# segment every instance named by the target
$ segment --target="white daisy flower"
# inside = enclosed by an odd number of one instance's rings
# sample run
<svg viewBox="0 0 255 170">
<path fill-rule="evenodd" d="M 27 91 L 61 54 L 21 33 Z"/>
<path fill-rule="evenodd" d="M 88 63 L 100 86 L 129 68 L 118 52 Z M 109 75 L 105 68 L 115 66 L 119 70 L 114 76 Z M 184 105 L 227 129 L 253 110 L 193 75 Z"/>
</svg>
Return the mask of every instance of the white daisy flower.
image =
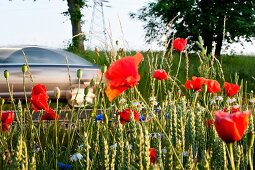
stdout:
<svg viewBox="0 0 255 170">
<path fill-rule="evenodd" d="M 228 98 L 226 102 L 229 104 L 231 104 L 237 101 L 236 100 L 235 98 Z"/>
<path fill-rule="evenodd" d="M 117 148 L 117 143 L 116 143 L 112 145 L 111 144 L 110 148 L 113 149 Z"/>
<path fill-rule="evenodd" d="M 82 159 L 83 157 L 80 153 L 76 153 L 72 155 L 71 155 L 70 159 L 72 160 L 70 161 L 77 161 Z"/>
</svg>

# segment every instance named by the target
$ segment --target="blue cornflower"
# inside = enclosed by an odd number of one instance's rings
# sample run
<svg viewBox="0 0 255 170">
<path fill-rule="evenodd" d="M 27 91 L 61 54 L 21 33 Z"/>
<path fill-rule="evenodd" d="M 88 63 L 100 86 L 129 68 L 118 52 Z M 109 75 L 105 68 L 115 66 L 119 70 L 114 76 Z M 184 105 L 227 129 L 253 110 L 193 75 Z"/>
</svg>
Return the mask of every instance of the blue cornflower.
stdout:
<svg viewBox="0 0 255 170">
<path fill-rule="evenodd" d="M 98 114 L 95 119 L 97 120 L 95 121 L 103 121 L 104 115 L 102 114 Z"/>
<path fill-rule="evenodd" d="M 145 121 L 145 116 L 144 115 L 140 115 L 140 116 L 139 120 L 141 121 Z"/>
<path fill-rule="evenodd" d="M 58 162 L 58 168 L 62 170 L 71 169 L 72 167 L 73 166 L 69 164 L 65 164 L 61 162 Z"/>
<path fill-rule="evenodd" d="M 161 112 L 161 107 L 159 107 L 161 106 L 157 107 L 154 109 L 154 113 L 160 114 Z"/>
<path fill-rule="evenodd" d="M 168 114 L 166 114 L 164 115 L 166 119 L 170 119 L 170 115 Z"/>
</svg>

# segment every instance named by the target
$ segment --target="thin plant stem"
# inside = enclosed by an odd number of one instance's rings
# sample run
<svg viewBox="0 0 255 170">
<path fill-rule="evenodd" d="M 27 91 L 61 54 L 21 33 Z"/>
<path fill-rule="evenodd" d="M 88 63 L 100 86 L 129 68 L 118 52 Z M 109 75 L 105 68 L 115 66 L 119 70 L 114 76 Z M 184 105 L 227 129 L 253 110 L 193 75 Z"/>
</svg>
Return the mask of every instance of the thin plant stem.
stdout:
<svg viewBox="0 0 255 170">
<path fill-rule="evenodd" d="M 252 157 L 252 148 L 249 148 L 248 153 L 249 164 L 250 170 L 253 170 L 253 166 Z"/>
<path fill-rule="evenodd" d="M 233 151 L 233 143 L 228 143 L 230 144 L 227 144 L 229 152 L 229 157 L 231 165 L 232 170 L 235 170 L 234 156 Z"/>
<path fill-rule="evenodd" d="M 186 80 L 190 79 L 189 78 L 189 60 L 187 51 L 185 52 L 186 66 Z"/>
<path fill-rule="evenodd" d="M 13 106 L 15 111 L 16 111 L 16 107 L 14 101 L 13 95 L 13 91 L 11 90 L 9 81 L 10 80 L 6 79 L 8 89 L 10 96 L 11 102 Z"/>
<path fill-rule="evenodd" d="M 176 79 L 179 73 L 180 66 L 181 64 L 182 52 L 180 52 L 179 61 L 176 73 L 175 77 Z"/>
<path fill-rule="evenodd" d="M 27 97 L 25 85 L 25 73 L 23 73 L 23 88 L 25 100 L 27 110 L 29 110 L 28 104 L 27 101 Z"/>
</svg>

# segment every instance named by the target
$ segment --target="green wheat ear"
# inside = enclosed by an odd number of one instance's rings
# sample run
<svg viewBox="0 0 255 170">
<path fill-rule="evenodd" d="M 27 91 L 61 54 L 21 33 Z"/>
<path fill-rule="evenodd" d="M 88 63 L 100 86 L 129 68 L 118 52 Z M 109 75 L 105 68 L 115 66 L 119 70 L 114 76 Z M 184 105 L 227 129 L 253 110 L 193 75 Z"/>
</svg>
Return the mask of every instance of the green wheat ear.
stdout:
<svg viewBox="0 0 255 170">
<path fill-rule="evenodd" d="M 89 154 L 90 152 L 89 151 L 90 147 L 88 137 L 88 135 L 85 131 L 83 137 L 84 135 L 84 148 L 85 158 L 84 158 L 86 170 L 88 170 L 90 167 L 90 159 Z"/>
<path fill-rule="evenodd" d="M 130 136 L 129 138 L 130 144 L 131 147 L 132 145 L 131 154 L 131 166 L 135 167 L 137 169 L 139 166 L 138 160 L 139 158 L 139 148 L 137 146 L 138 138 L 138 134 L 133 112 L 131 110 L 130 115 L 130 122 L 128 124 Z"/>
<path fill-rule="evenodd" d="M 104 136 L 103 138 L 102 141 L 103 139 L 103 144 L 104 148 L 103 153 L 104 162 L 103 165 L 105 170 L 109 170 L 110 169 L 109 164 L 110 161 L 109 152 L 108 142 L 106 138 Z"/>
<path fill-rule="evenodd" d="M 36 159 L 35 154 L 34 152 L 30 160 L 29 165 L 29 170 L 36 170 Z"/>
<path fill-rule="evenodd" d="M 124 149 L 124 153 L 125 161 L 123 162 L 124 166 L 123 164 L 123 169 L 130 169 L 131 165 L 130 158 L 131 160 L 131 151 L 130 144 L 128 140 L 125 141 Z"/>
<path fill-rule="evenodd" d="M 14 169 L 25 170 L 29 169 L 28 168 L 28 160 L 27 147 L 26 143 L 23 138 L 22 134 L 21 134 L 18 139 L 17 148 L 15 154 L 15 156 L 13 164 Z"/>
<path fill-rule="evenodd" d="M 146 126 L 147 125 L 143 125 L 144 140 L 143 151 L 143 161 L 144 169 L 149 170 L 150 166 L 150 156 L 149 152 L 150 146 L 150 142 L 148 130 Z"/>
<path fill-rule="evenodd" d="M 215 137 L 215 139 L 212 150 L 211 159 L 211 168 L 214 169 L 228 169 L 227 162 L 227 156 L 226 145 L 219 137 Z M 215 135 L 217 135 L 216 132 Z"/>
<path fill-rule="evenodd" d="M 115 169 L 115 164 L 116 158 L 115 160 L 116 156 L 116 151 L 117 151 L 116 147 L 113 147 L 111 150 L 111 156 L 110 169 Z M 113 140 L 113 143 L 115 143 L 115 140 Z"/>
<path fill-rule="evenodd" d="M 136 144 L 136 146 L 138 153 L 139 169 L 142 170 L 144 169 L 143 164 L 143 158 L 144 152 L 143 154 L 144 150 L 143 148 L 144 142 L 144 136 L 143 129 L 141 125 L 142 124 L 137 124 L 138 128 L 138 136 Z"/>
<path fill-rule="evenodd" d="M 119 120 L 118 123 L 116 135 L 117 150 L 116 159 L 116 165 L 117 169 L 122 169 L 124 158 L 124 144 L 123 131 L 123 127 L 121 123 L 120 122 Z"/>
</svg>

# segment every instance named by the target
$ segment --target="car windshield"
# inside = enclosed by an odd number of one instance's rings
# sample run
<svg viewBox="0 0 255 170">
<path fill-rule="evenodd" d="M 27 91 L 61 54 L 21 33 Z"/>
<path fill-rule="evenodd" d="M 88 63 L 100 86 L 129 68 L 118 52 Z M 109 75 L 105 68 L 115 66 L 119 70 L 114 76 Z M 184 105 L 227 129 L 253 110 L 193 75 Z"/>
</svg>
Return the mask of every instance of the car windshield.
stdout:
<svg viewBox="0 0 255 170">
<path fill-rule="evenodd" d="M 3 64 L 22 64 L 26 63 L 26 59 L 29 64 L 37 64 L 58 65 L 67 64 L 67 63 L 71 65 L 92 65 L 91 63 L 84 59 L 76 55 L 66 51 L 62 50 L 57 50 L 47 49 L 35 47 L 30 47 L 26 48 L 20 49 L 8 54 L 7 50 L 4 51 L 0 54 L 6 56 L 1 56 L 1 60 L 0 63 Z"/>
</svg>

